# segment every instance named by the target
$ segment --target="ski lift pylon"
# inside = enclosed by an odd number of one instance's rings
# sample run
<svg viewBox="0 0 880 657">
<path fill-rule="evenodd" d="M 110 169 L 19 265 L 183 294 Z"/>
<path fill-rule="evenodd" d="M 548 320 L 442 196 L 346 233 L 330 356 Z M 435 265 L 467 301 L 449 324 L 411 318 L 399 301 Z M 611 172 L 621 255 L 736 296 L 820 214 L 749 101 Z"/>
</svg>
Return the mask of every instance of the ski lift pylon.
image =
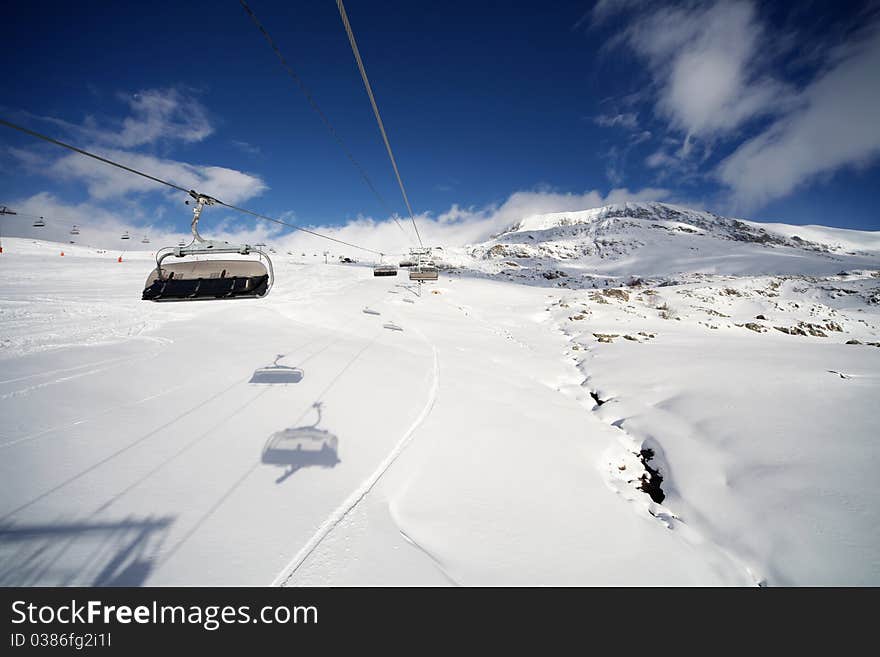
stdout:
<svg viewBox="0 0 880 657">
<path fill-rule="evenodd" d="M 274 281 L 274 272 L 270 258 L 263 250 L 247 244 L 234 244 L 223 241 L 206 240 L 198 233 L 198 223 L 204 206 L 215 204 L 217 199 L 191 191 L 190 195 L 196 200 L 191 226 L 193 241 L 187 246 L 165 247 L 157 251 L 157 265 L 147 278 L 142 296 L 142 300 L 161 301 L 183 301 L 240 298 L 258 298 L 268 295 Z M 256 260 L 191 260 L 178 263 L 162 264 L 169 257 L 181 258 L 215 254 L 233 254 L 244 256 L 256 254 L 260 257 Z"/>
<path fill-rule="evenodd" d="M 421 282 L 430 281 L 437 281 L 439 278 L 439 271 L 434 262 L 430 260 L 431 248 L 410 249 L 411 255 L 415 257 L 415 263 L 410 267 L 409 274 L 409 280 Z"/>
</svg>

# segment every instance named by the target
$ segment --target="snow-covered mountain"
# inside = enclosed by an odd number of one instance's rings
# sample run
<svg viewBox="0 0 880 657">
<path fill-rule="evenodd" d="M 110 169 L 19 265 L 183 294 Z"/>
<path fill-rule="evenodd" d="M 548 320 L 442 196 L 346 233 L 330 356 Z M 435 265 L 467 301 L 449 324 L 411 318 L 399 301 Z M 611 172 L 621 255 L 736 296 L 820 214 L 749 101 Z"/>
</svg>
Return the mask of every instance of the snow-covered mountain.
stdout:
<svg viewBox="0 0 880 657">
<path fill-rule="evenodd" d="M 486 242 L 468 247 L 465 252 L 472 260 L 471 265 L 487 273 L 517 278 L 565 278 L 568 285 L 581 286 L 629 277 L 666 277 L 686 273 L 757 275 L 785 273 L 827 275 L 845 269 L 874 268 L 880 263 L 880 232 L 861 231 L 814 226 L 757 223 L 663 203 L 624 203 L 580 211 L 534 215 L 525 218 Z"/>
</svg>

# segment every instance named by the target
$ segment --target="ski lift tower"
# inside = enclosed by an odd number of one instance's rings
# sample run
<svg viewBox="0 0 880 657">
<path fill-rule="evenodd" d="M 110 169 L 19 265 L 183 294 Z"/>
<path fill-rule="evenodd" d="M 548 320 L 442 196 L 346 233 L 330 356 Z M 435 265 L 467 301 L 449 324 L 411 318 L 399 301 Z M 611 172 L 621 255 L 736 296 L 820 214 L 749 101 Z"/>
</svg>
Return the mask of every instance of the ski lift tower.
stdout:
<svg viewBox="0 0 880 657">
<path fill-rule="evenodd" d="M 0 209 L 0 215 L 18 215 L 15 211 L 10 210 L 7 206 L 2 206 Z M 2 243 L 2 235 L 0 235 L 0 254 L 4 253 L 3 252 Z"/>
</svg>

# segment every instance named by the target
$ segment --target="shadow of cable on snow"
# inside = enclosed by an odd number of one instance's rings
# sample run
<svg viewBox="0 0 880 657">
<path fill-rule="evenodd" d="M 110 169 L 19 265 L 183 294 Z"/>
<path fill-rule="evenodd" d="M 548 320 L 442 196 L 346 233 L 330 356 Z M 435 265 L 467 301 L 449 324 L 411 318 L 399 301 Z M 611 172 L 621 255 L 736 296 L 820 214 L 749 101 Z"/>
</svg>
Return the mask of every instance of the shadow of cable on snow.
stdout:
<svg viewBox="0 0 880 657">
<path fill-rule="evenodd" d="M 29 524 L 5 523 L 0 526 L 0 586 L 61 586 L 82 585 L 102 587 L 143 585 L 155 565 L 158 552 L 174 519 L 167 517 L 132 519 L 110 522 L 55 522 L 43 524 Z"/>
<path fill-rule="evenodd" d="M 311 407 L 317 410 L 318 418 L 314 424 L 287 428 L 272 434 L 264 446 L 260 459 L 263 464 L 283 467 L 284 471 L 275 483 L 280 484 L 302 468 L 316 466 L 327 468 L 335 467 L 340 461 L 338 457 L 338 436 L 318 427 L 321 421 L 321 402 L 317 402 Z"/>
</svg>

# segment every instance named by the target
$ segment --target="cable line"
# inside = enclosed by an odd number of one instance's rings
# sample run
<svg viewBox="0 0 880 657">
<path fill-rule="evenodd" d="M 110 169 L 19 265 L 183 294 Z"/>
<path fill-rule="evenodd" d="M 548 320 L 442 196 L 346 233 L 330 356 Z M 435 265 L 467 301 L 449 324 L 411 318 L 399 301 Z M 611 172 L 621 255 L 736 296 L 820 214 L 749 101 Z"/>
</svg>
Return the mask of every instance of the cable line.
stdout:
<svg viewBox="0 0 880 657">
<path fill-rule="evenodd" d="M 0 118 L 0 124 L 29 135 L 75 152 L 172 188 L 186 193 L 196 199 L 207 196 L 143 172 L 100 156 L 40 133 L 21 126 Z M 243 208 L 229 204 L 212 197 L 208 197 L 217 204 L 238 212 L 246 214 L 324 239 L 331 241 L 353 248 L 380 255 L 381 252 L 351 243 L 277 219 Z"/>
<path fill-rule="evenodd" d="M 275 54 L 286 73 L 296 84 L 314 111 L 320 118 L 331 135 L 357 170 L 362 178 L 385 210 L 405 234 L 407 233 L 397 218 L 396 213 L 392 211 L 385 200 L 376 188 L 363 167 L 354 157 L 326 115 L 319 107 L 314 97 L 299 76 L 289 64 L 272 38 L 245 0 L 239 0 L 241 5 L 249 16 L 256 27 L 260 31 Z"/>
<path fill-rule="evenodd" d="M 342 0 L 337 0 L 337 5 L 355 58 L 371 104 L 400 188 L 405 204 L 410 216 L 420 246 L 423 247 L 422 242 L 409 200 L 383 123 L 357 45 Z"/>
</svg>

